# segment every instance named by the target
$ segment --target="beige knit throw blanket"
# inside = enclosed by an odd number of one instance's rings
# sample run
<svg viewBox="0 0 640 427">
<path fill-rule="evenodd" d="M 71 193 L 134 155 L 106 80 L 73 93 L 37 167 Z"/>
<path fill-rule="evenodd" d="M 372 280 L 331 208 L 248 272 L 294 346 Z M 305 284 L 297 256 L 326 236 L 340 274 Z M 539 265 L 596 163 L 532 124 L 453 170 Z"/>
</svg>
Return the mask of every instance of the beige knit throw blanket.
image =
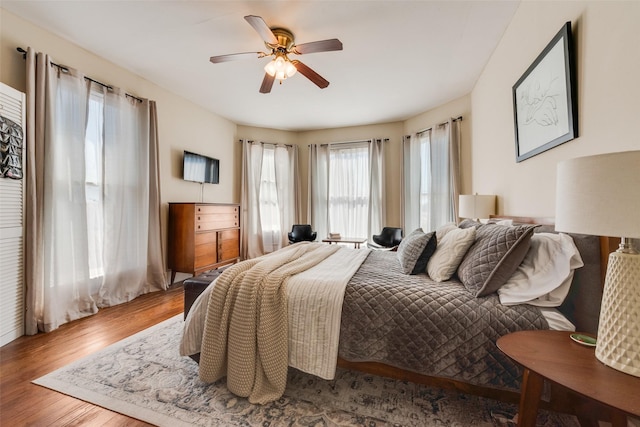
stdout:
<svg viewBox="0 0 640 427">
<path fill-rule="evenodd" d="M 227 375 L 227 388 L 237 396 L 248 397 L 252 404 L 262 404 L 281 398 L 286 386 L 288 363 L 288 325 L 286 283 L 289 277 L 317 265 L 338 250 L 338 246 L 304 242 L 289 246 L 271 254 L 239 263 L 229 268 L 218 278 L 209 300 L 206 315 L 199 366 L 199 378 L 205 382 L 213 382 Z"/>
</svg>

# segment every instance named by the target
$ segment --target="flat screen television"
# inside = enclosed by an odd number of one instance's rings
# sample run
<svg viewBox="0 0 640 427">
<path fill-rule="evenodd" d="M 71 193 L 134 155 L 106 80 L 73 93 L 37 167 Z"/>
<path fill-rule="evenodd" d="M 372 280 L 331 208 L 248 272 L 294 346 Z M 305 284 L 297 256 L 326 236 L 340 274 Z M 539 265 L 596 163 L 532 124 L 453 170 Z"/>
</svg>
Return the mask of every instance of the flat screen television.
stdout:
<svg viewBox="0 0 640 427">
<path fill-rule="evenodd" d="M 187 151 L 184 151 L 183 158 L 183 180 L 192 181 L 202 183 L 206 183 L 219 184 L 219 160 L 217 159 Z"/>
</svg>

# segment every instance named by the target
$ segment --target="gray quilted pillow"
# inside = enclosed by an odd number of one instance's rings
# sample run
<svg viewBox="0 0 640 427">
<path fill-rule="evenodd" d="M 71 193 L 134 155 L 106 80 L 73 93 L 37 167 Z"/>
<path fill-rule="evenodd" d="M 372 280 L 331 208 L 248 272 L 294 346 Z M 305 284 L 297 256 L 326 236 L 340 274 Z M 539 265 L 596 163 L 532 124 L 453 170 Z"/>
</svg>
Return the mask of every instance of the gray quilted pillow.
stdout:
<svg viewBox="0 0 640 427">
<path fill-rule="evenodd" d="M 536 225 L 503 226 L 494 224 L 485 224 L 476 229 L 476 241 L 466 254 L 457 271 L 461 281 L 468 290 L 477 297 L 485 296 L 497 291 L 515 271 L 522 261 L 529 248 L 531 236 Z"/>
<path fill-rule="evenodd" d="M 424 233 L 422 228 L 418 228 L 402 240 L 397 251 L 397 255 L 403 273 L 413 275 L 425 272 L 428 260 L 435 251 L 437 245 L 435 232 Z"/>
<path fill-rule="evenodd" d="M 477 221 L 470 219 L 465 219 L 458 224 L 458 228 L 465 229 L 473 227 L 477 228 L 484 224 Z"/>
</svg>

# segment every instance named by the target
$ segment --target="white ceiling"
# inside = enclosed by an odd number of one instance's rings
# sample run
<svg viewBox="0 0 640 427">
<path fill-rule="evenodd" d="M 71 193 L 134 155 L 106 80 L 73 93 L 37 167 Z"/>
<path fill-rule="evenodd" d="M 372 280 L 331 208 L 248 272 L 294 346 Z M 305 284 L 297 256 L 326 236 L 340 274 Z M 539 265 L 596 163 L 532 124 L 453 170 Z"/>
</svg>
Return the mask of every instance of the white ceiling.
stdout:
<svg viewBox="0 0 640 427">
<path fill-rule="evenodd" d="M 238 124 L 288 130 L 308 130 L 401 121 L 469 93 L 518 7 L 520 0 L 432 1 L 240 1 L 113 1 L 1 0 L 3 8 Z M 321 90 L 299 73 L 279 85 L 277 80 L 270 95 L 258 93 L 268 58 L 211 64 L 209 56 L 266 50 L 261 38 L 242 17 L 249 14 L 261 16 L 270 27 L 284 27 L 292 31 L 298 44 L 332 38 L 341 39 L 345 50 L 295 56 L 331 82 L 329 87 Z"/>
</svg>

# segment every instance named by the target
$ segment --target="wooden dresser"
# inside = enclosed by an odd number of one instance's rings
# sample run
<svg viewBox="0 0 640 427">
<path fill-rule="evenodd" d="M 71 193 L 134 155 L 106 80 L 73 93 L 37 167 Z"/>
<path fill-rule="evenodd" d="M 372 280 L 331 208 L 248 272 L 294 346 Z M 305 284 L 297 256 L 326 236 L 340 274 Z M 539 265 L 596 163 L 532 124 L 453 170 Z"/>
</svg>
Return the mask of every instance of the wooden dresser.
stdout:
<svg viewBox="0 0 640 427">
<path fill-rule="evenodd" d="M 240 247 L 240 208 L 238 204 L 186 203 L 169 203 L 169 231 L 168 235 L 169 251 L 169 267 L 171 271 L 171 284 L 175 279 L 176 272 L 190 273 L 194 276 L 206 271 L 239 261 Z"/>
</svg>

